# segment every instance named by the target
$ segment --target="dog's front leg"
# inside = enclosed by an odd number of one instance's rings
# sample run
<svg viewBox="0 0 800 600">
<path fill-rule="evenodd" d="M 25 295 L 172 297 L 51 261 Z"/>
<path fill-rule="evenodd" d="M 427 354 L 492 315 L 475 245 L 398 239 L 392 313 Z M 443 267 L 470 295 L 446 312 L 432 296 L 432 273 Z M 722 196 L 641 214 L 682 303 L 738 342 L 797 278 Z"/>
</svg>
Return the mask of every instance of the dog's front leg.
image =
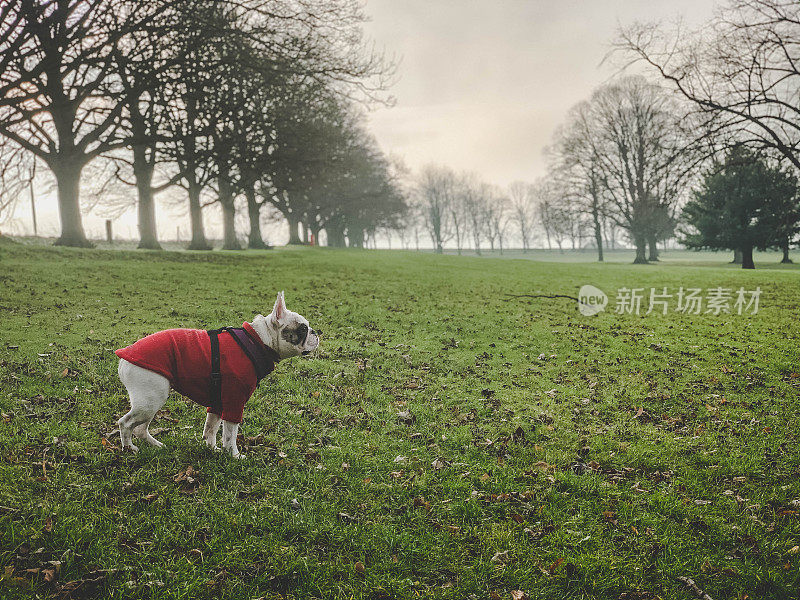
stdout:
<svg viewBox="0 0 800 600">
<path fill-rule="evenodd" d="M 209 412 L 207 415 L 203 432 L 203 438 L 208 446 L 213 450 L 217 449 L 216 437 L 222 420 L 220 415 Z"/>
<path fill-rule="evenodd" d="M 237 447 L 237 439 L 239 424 L 227 421 L 222 421 L 222 427 L 223 431 L 222 436 L 223 449 L 231 454 L 235 458 L 244 458 L 244 455 L 241 455 Z"/>
</svg>

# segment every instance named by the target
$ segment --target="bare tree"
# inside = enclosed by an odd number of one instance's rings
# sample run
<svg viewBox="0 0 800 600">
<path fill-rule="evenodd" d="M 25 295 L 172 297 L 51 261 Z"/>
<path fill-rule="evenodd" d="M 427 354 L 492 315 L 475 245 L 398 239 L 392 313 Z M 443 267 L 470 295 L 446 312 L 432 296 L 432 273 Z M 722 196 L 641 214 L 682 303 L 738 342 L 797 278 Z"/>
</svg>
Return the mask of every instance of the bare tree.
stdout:
<svg viewBox="0 0 800 600">
<path fill-rule="evenodd" d="M 433 247 L 436 253 L 442 253 L 444 244 L 453 237 L 452 208 L 456 192 L 456 176 L 449 168 L 432 165 L 428 165 L 421 170 L 417 186 L 417 196 L 423 221 L 432 241 Z"/>
<path fill-rule="evenodd" d="M 573 251 L 576 247 L 576 243 L 582 235 L 581 215 L 570 202 L 570 196 L 564 192 L 559 181 L 549 177 L 545 177 L 538 180 L 531 188 L 536 205 L 536 214 L 548 240 L 548 248 L 551 248 L 551 242 L 554 241 L 562 254 L 564 241 L 570 239 Z"/>
<path fill-rule="evenodd" d="M 646 263 L 649 244 L 653 259 L 657 240 L 671 231 L 671 217 L 677 203 L 686 190 L 702 159 L 702 154 L 694 151 L 696 147 L 673 97 L 659 87 L 638 76 L 629 76 L 603 86 L 596 91 L 584 109 L 587 114 L 584 120 L 592 130 L 584 138 L 595 168 L 599 170 L 607 216 L 628 232 L 636 247 L 635 263 Z"/>
<path fill-rule="evenodd" d="M 33 156 L 18 145 L 8 139 L 0 138 L 0 225 L 11 219 L 19 202 L 22 198 L 26 188 L 30 190 L 35 230 L 35 209 L 33 205 L 33 182 L 35 175 L 35 161 Z"/>
<path fill-rule="evenodd" d="M 456 244 L 457 254 L 460 256 L 469 232 L 469 224 L 468 205 L 471 192 L 470 187 L 469 176 L 461 175 L 454 175 L 453 195 L 451 200 L 448 205 L 450 220 Z"/>
<path fill-rule="evenodd" d="M 600 145 L 594 137 L 597 133 L 593 121 L 591 105 L 586 101 L 570 109 L 566 124 L 557 130 L 554 142 L 548 150 L 551 163 L 550 167 L 553 175 L 570 197 L 572 208 L 580 214 L 588 216 L 591 220 L 599 262 L 603 262 L 603 234 L 602 223 L 606 209 L 606 197 L 605 176 L 599 155 Z"/>
<path fill-rule="evenodd" d="M 481 243 L 484 236 L 487 232 L 487 207 L 490 200 L 489 188 L 486 184 L 480 181 L 475 173 L 464 173 L 459 177 L 458 188 L 459 203 L 465 236 L 471 234 L 475 253 L 481 256 Z"/>
<path fill-rule="evenodd" d="M 696 31 L 668 30 L 655 23 L 638 23 L 621 30 L 615 48 L 649 65 L 719 127 L 736 129 L 738 140 L 778 151 L 796 167 L 800 169 L 800 107 L 795 100 L 800 79 L 800 4 L 784 0 L 728 0 L 727 4 L 712 21 Z"/>
<path fill-rule="evenodd" d="M 510 222 L 508 200 L 507 196 L 501 195 L 497 189 L 491 188 L 491 200 L 487 203 L 486 210 L 486 232 L 492 251 L 494 251 L 496 242 L 502 256 L 504 249 L 504 241 L 506 237 L 508 228 Z"/>
<path fill-rule="evenodd" d="M 529 250 L 532 239 L 535 210 L 532 185 L 521 181 L 515 181 L 510 184 L 508 188 L 508 198 L 511 218 L 515 223 L 519 232 L 524 253 Z"/>
</svg>

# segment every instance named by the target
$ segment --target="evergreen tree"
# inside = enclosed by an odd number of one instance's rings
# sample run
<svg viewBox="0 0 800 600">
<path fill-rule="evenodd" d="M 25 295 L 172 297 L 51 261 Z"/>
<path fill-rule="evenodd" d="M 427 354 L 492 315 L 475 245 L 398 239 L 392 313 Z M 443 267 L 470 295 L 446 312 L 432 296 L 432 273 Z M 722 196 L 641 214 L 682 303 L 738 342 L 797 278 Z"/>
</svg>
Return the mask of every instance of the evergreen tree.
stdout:
<svg viewBox="0 0 800 600">
<path fill-rule="evenodd" d="M 707 173 L 701 186 L 683 209 L 682 217 L 687 226 L 683 230 L 683 243 L 692 248 L 728 249 L 742 252 L 742 269 L 754 269 L 753 250 L 779 246 L 797 233 L 800 220 L 800 207 L 798 200 L 797 179 L 792 173 L 769 165 L 764 158 L 757 156 L 741 145 L 729 151 L 722 166 L 718 165 Z"/>
</svg>

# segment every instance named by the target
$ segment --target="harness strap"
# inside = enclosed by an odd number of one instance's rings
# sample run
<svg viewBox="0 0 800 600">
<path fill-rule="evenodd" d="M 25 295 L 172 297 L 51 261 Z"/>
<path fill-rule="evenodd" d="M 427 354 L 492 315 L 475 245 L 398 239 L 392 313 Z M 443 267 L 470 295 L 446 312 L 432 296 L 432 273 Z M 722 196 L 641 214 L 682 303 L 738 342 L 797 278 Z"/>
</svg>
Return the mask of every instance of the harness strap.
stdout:
<svg viewBox="0 0 800 600">
<path fill-rule="evenodd" d="M 219 342 L 219 334 L 226 331 L 236 342 L 251 362 L 256 372 L 257 382 L 262 379 L 273 370 L 275 365 L 280 359 L 277 353 L 270 348 L 257 343 L 245 328 L 224 327 L 207 331 L 210 338 L 211 362 L 210 393 L 210 408 L 220 414 L 222 410 L 222 385 L 221 360 Z"/>
<path fill-rule="evenodd" d="M 222 407 L 222 383 L 220 363 L 219 334 L 223 329 L 207 330 L 210 338 L 211 362 L 210 393 L 210 408 L 221 415 Z"/>
</svg>

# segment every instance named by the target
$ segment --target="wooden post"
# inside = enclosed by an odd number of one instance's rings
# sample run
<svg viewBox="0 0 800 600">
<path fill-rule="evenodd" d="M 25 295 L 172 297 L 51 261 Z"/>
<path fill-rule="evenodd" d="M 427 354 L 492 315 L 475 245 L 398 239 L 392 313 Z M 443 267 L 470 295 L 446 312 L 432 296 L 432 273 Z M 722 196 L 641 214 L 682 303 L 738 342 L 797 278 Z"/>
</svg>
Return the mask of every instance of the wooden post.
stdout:
<svg viewBox="0 0 800 600">
<path fill-rule="evenodd" d="M 109 219 L 105 221 L 106 234 L 106 238 L 108 243 L 113 244 L 112 223 L 113 222 Z"/>
</svg>

